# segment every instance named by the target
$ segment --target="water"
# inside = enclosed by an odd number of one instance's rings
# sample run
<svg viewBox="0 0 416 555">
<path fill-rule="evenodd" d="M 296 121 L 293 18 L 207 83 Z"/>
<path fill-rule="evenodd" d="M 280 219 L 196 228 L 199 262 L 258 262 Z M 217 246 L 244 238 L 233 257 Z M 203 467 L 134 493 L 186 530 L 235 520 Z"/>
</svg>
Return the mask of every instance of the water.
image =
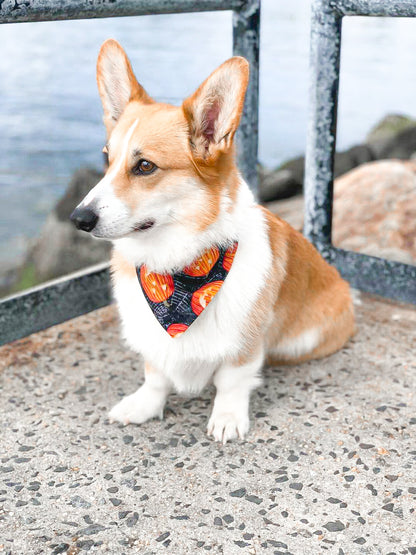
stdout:
<svg viewBox="0 0 416 555">
<path fill-rule="evenodd" d="M 3 267 L 18 258 L 24 251 L 27 241 L 38 233 L 47 214 L 63 191 L 73 171 L 83 165 L 102 166 L 101 148 L 105 141 L 100 102 L 96 91 L 95 72 L 96 57 L 101 43 L 112 36 L 121 42 L 130 57 L 139 80 L 154 98 L 176 104 L 195 89 L 206 76 L 231 54 L 231 13 L 211 13 L 28 24 L 4 25 L 0 28 L 2 51 L 0 59 L 0 259 Z M 346 18 L 344 26 L 339 123 L 338 148 L 343 149 L 363 140 L 370 127 L 387 113 L 405 113 L 416 116 L 416 65 L 412 58 L 416 48 L 415 21 L 402 19 Z M 309 33 L 309 0 L 263 0 L 261 51 L 260 132 L 259 159 L 268 166 L 276 166 L 283 161 L 304 152 L 307 120 Z"/>
</svg>

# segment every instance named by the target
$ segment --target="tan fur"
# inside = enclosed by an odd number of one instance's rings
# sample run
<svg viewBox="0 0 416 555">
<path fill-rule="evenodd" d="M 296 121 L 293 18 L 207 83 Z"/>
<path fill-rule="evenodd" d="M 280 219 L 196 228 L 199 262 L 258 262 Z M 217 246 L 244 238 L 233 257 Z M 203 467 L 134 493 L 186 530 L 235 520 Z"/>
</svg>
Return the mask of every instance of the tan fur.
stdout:
<svg viewBox="0 0 416 555">
<path fill-rule="evenodd" d="M 263 338 L 267 332 L 266 328 L 270 322 L 272 315 L 271 307 L 273 307 L 277 298 L 281 284 L 284 281 L 286 272 L 285 270 L 287 253 L 286 237 L 284 231 L 282 234 L 278 232 L 269 236 L 270 243 L 273 253 L 273 267 L 267 278 L 263 288 L 259 295 L 256 303 L 247 318 L 247 323 L 245 343 L 237 360 L 241 364 L 246 362 L 251 359 L 251 354 L 255 349 L 259 342 L 264 342 Z M 284 221 L 276 220 L 275 224 L 283 229 Z M 269 214 L 273 217 L 267 210 L 259 206 L 258 209 L 263 211 L 266 216 Z"/>
<path fill-rule="evenodd" d="M 293 339 L 312 328 L 320 328 L 321 338 L 318 345 L 312 352 L 300 357 L 279 357 L 269 354 L 268 363 L 295 363 L 325 356 L 341 348 L 354 331 L 354 317 L 348 284 L 341 279 L 336 269 L 326 263 L 316 250 L 303 236 L 284 221 L 261 207 L 268 226 L 269 241 L 273 254 L 273 270 L 269 276 L 248 319 L 247 335 L 244 347 L 240 354 L 238 362 L 249 360 L 251 352 L 262 336 L 266 335 L 267 346 L 271 349 L 289 339 Z"/>
<path fill-rule="evenodd" d="M 282 260 L 282 237 L 284 237 L 285 276 L 283 280 L 275 279 L 273 295 L 274 299 L 274 318 L 267 335 L 267 342 L 270 348 L 288 339 L 293 339 L 311 328 L 319 328 L 322 336 L 317 347 L 307 355 L 293 359 L 289 357 L 283 357 L 287 361 L 302 361 L 325 356 L 339 349 L 355 332 L 353 307 L 348 283 L 341 279 L 337 270 L 328 264 L 310 243 L 297 231 L 288 224 L 263 208 L 268 225 L 270 243 L 273 251 L 275 265 L 280 265 Z M 270 357 L 274 360 L 282 360 L 277 357 Z"/>
</svg>

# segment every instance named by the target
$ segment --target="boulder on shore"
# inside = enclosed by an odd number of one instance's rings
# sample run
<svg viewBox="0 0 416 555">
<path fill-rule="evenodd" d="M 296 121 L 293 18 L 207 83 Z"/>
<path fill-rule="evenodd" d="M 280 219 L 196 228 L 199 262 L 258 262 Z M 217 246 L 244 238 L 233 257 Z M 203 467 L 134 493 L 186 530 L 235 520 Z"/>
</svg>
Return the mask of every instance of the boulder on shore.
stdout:
<svg viewBox="0 0 416 555">
<path fill-rule="evenodd" d="M 408 116 L 397 114 L 388 114 L 379 121 L 369 132 L 366 137 L 365 142 L 371 146 L 375 154 L 377 159 L 381 159 L 380 151 L 384 149 L 387 144 L 391 144 L 398 135 L 405 130 L 416 126 L 416 120 Z"/>
<path fill-rule="evenodd" d="M 369 131 L 364 144 L 354 146 L 347 150 L 335 153 L 334 170 L 335 179 L 356 167 L 367 162 L 385 159 L 399 159 L 406 160 L 416 157 L 416 120 L 408 116 L 392 114 L 386 116 Z M 259 197 L 261 202 L 270 202 L 274 200 L 285 199 L 299 194 L 303 191 L 304 171 L 304 156 L 299 156 L 283 164 L 275 170 L 267 170 L 263 168 L 259 172 Z"/>
<path fill-rule="evenodd" d="M 78 231 L 70 221 L 69 216 L 76 206 L 85 196 L 88 192 L 102 178 L 103 173 L 88 168 L 84 168 L 77 171 L 72 178 L 65 193 L 47 219 L 38 238 L 29 254 L 26 265 L 31 265 L 36 281 L 40 282 L 55 278 L 103 261 L 109 258 L 111 247 L 109 242 L 96 240 L 86 233 Z"/>
<path fill-rule="evenodd" d="M 334 245 L 347 249 L 411 264 L 416 264 L 416 161 L 385 160 L 366 164 L 349 172 L 335 181 L 334 193 L 333 236 Z"/>
<path fill-rule="evenodd" d="M 269 202 L 274 200 L 290 198 L 303 192 L 304 170 L 304 164 L 305 158 L 301 156 L 285 163 L 276 170 L 267 171 L 263 169 L 259 174 L 259 198 L 261 202 Z M 373 151 L 370 145 L 365 144 L 355 146 L 343 152 L 338 152 L 335 154 L 334 173 L 334 178 L 343 174 L 359 165 L 376 159 Z"/>
<path fill-rule="evenodd" d="M 334 181 L 334 195 L 332 241 L 334 245 L 341 248 L 410 264 L 416 264 L 416 161 L 385 160 L 368 163 L 354 169 Z M 299 195 L 293 198 L 274 202 L 267 205 L 270 210 L 287 221 L 298 230 L 303 230 L 303 197 Z"/>
</svg>

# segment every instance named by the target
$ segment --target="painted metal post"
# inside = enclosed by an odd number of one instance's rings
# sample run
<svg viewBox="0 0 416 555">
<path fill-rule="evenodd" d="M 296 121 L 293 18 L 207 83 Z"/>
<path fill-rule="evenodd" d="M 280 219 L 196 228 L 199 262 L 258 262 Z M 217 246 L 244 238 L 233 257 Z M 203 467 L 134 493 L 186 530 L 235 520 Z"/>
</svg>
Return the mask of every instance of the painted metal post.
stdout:
<svg viewBox="0 0 416 555">
<path fill-rule="evenodd" d="M 337 106 L 338 98 L 340 59 L 341 25 L 341 16 L 333 11 L 328 5 L 328 0 L 315 0 L 312 5 L 310 57 L 310 110 L 308 126 L 308 135 L 306 155 L 304 193 L 305 199 L 305 210 L 304 233 L 307 238 L 315 244 L 323 255 L 328 257 L 328 248 L 331 243 L 333 188 L 333 169 L 336 139 Z"/>
<path fill-rule="evenodd" d="M 333 191 L 333 168 L 336 138 L 337 105 L 340 64 L 341 36 L 341 21 L 344 16 L 416 17 L 416 3 L 412 0 L 312 0 L 311 36 L 310 85 L 310 115 L 307 142 L 305 172 L 305 233 L 327 260 L 335 265 L 343 276 L 355 287 L 361 290 L 406 302 L 416 303 L 416 266 L 366 255 L 362 253 L 347 251 L 334 247 L 331 242 Z"/>
<path fill-rule="evenodd" d="M 250 79 L 246 95 L 244 111 L 236 139 L 238 162 L 240 170 L 256 196 L 257 194 L 257 163 L 258 141 L 258 105 L 259 83 L 259 52 L 260 30 L 260 0 L 246 0 L 240 10 L 235 10 L 233 14 L 233 54 L 245 57 L 250 62 Z"/>
</svg>

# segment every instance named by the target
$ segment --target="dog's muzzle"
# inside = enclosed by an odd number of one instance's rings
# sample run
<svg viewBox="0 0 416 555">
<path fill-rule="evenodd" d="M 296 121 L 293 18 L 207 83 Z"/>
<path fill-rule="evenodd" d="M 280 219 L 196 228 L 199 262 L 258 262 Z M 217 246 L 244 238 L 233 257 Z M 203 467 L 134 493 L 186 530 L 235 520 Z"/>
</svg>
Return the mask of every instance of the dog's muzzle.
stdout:
<svg viewBox="0 0 416 555">
<path fill-rule="evenodd" d="M 99 218 L 97 214 L 92 210 L 88 208 L 78 207 L 70 214 L 70 219 L 78 229 L 88 232 L 92 231 L 96 225 Z"/>
</svg>

